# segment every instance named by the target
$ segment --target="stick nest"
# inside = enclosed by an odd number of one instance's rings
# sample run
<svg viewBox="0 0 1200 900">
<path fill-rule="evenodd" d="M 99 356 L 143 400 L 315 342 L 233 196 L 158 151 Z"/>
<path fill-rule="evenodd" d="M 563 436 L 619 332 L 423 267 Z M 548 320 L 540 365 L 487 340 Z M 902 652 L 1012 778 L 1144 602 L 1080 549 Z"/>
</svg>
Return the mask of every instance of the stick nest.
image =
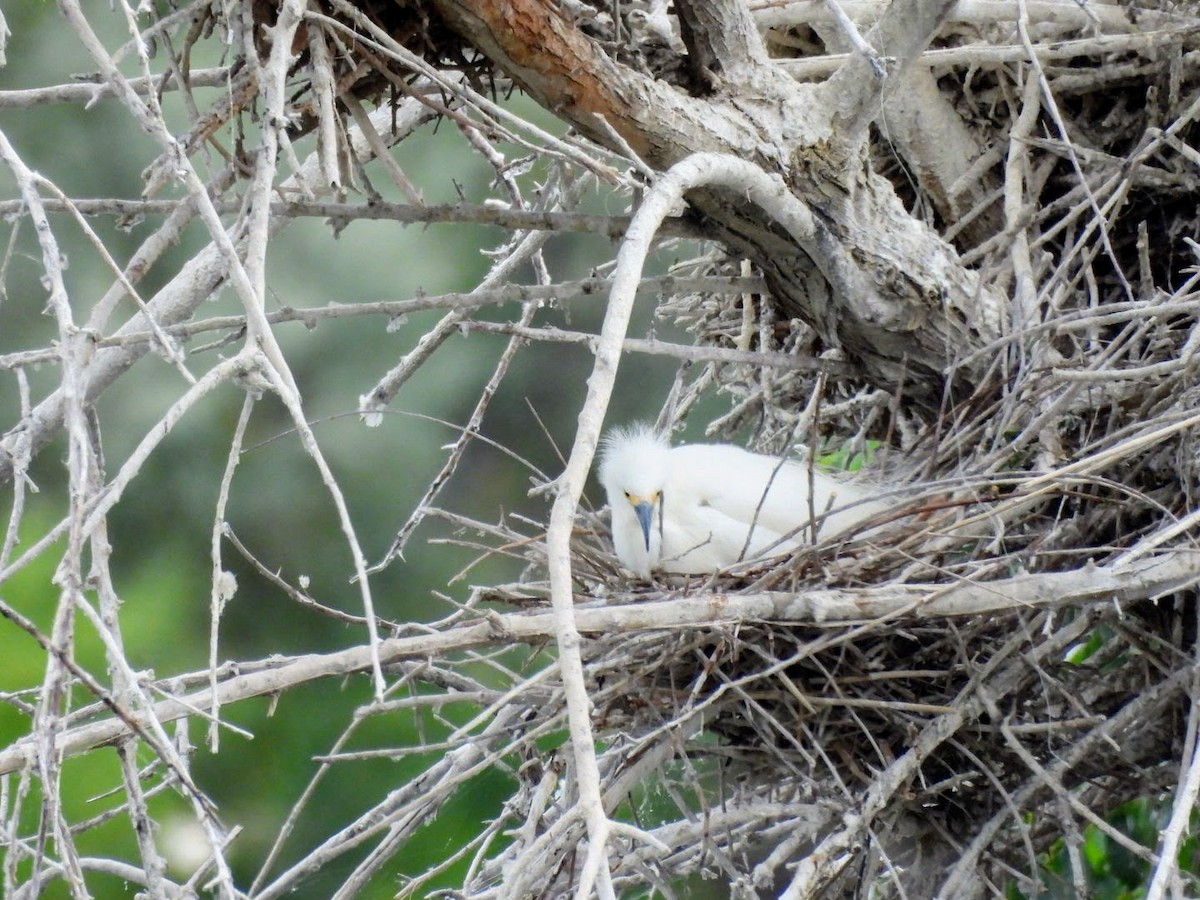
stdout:
<svg viewBox="0 0 1200 900">
<path fill-rule="evenodd" d="M 704 596 L 714 599 L 844 588 L 876 592 L 920 583 L 935 597 L 942 588 L 1191 552 L 1197 496 L 1198 209 L 1200 205 L 1200 26 L 1165 2 L 1159 8 L 1084 5 L 1046 14 L 1022 32 L 1009 20 L 951 19 L 922 62 L 975 148 L 974 165 L 951 180 L 931 156 L 918 167 L 920 143 L 884 116 L 871 139 L 870 168 L 890 180 L 912 213 L 937 229 L 990 289 L 1011 300 L 1003 337 L 985 349 L 989 374 L 932 416 L 907 409 L 903 389 L 883 390 L 854 376 L 853 362 L 804 321 L 783 316 L 769 294 L 661 296 L 657 314 L 690 330 L 698 346 L 821 359 L 826 372 L 725 363 L 682 366 L 660 424 L 677 427 L 715 394 L 729 402 L 708 433 L 765 452 L 856 461 L 895 506 L 894 520 L 869 536 L 825 543 L 758 567 L 713 578 L 631 585 L 611 555 L 604 515 L 582 515 L 573 567 L 580 610 Z M 1016 881 L 1026 892 L 1057 838 L 1078 850 L 1086 827 L 1124 838 L 1104 817 L 1129 798 L 1161 798 L 1177 780 L 1192 668 L 1196 605 L 1191 587 L 1132 603 L 1058 607 L 1013 595 L 1009 608 L 985 615 L 928 617 L 917 604 L 862 621 L 800 622 L 758 617 L 693 626 L 664 623 L 588 638 L 584 651 L 607 813 L 652 835 L 657 843 L 616 836 L 610 860 L 616 889 L 655 886 L 668 896 L 682 878 L 720 876 L 744 897 L 777 890 L 810 864 L 819 888 L 852 877 L 885 895 L 904 872 L 908 896 L 978 896 Z M 400 669 L 416 683 L 491 697 L 488 723 L 394 796 L 447 796 L 486 765 L 511 774 L 514 794 L 479 843 L 463 892 L 487 897 L 502 880 L 512 896 L 563 896 L 582 864 L 583 825 L 559 780 L 570 766 L 563 695 L 556 673 L 526 681 L 528 659 L 466 653 Z M 494 93 L 503 77 L 421 3 L 321 0 L 291 75 L 298 113 L 292 132 L 331 134 L 318 152 L 343 157 L 348 105 L 412 92 L 418 74 L 457 71 L 480 93 Z M 646 22 L 662 5 L 573 3 L 573 17 L 647 71 L 673 81 L 682 49 Z M 466 542 L 529 564 L 521 584 L 478 589 L 470 603 L 541 612 L 545 594 L 541 524 L 511 519 Z M 835 23 L 795 16 L 767 31 L 769 49 L 796 78 L 818 80 L 838 66 Z M 717 248 L 675 267 L 678 275 L 754 275 Z M 253 4 L 259 53 L 267 52 L 275 4 Z M 386 845 L 362 866 L 370 871 L 391 853 Z M 189 145 L 205 140 L 209 123 L 198 122 Z M 220 118 L 240 109 L 233 91 Z M 501 831 L 512 840 L 506 849 L 491 849 Z"/>
<path fill-rule="evenodd" d="M 610 556 L 602 519 L 593 520 L 574 561 L 581 594 L 608 602 L 767 591 L 803 592 L 835 586 L 954 585 L 1191 551 L 1197 479 L 1197 232 L 1200 77 L 1194 30 L 1142 39 L 1130 10 L 1125 42 L 1098 36 L 1101 25 L 1074 29 L 1046 22 L 1026 39 L 1046 60 L 1035 68 L 1008 59 L 1023 44 L 1012 24 L 957 25 L 932 48 L 960 62 L 931 70 L 979 142 L 995 148 L 956 197 L 936 196 L 895 150 L 882 123 L 872 146 L 873 161 L 914 211 L 943 233 L 989 284 L 1013 297 L 1007 334 L 991 348 L 991 377 L 931 419 L 906 412 L 903 395 L 846 379 L 751 366 L 719 365 L 682 373 L 661 424 L 679 424 L 714 389 L 733 401 L 708 434 L 766 452 L 868 459 L 862 474 L 896 502 L 897 517 L 884 536 L 825 545 L 736 576 L 663 583 L 632 595 Z M 1061 610 L 1029 607 L 1016 595 L 1009 611 L 967 618 L 906 616 L 819 628 L 763 621 L 596 639 L 587 654 L 608 785 L 658 752 L 671 802 L 650 798 L 633 815 L 661 816 L 658 833 L 690 837 L 666 860 L 631 850 L 617 870 L 632 885 L 687 870 L 719 874 L 746 895 L 786 885 L 790 866 L 820 846 L 822 833 L 853 835 L 836 847 L 853 854 L 871 840 L 868 828 L 838 823 L 869 808 L 885 859 L 839 870 L 863 883 L 926 867 L 947 897 L 981 894 L 1041 871 L 1036 855 L 1090 827 L 1121 837 L 1102 817 L 1129 799 L 1162 797 L 1173 789 L 1185 723 L 1196 605 L 1192 589 L 1123 607 L 1115 603 Z M 719 296 L 660 297 L 659 315 L 689 327 L 699 345 L 843 359 L 800 319 L 780 319 L 769 295 Z M 813 27 L 772 31 L 775 52 L 811 62 L 827 50 Z M 680 265 L 680 274 L 746 274 L 742 264 L 715 256 Z M 934 846 L 910 836 L 912 819 L 939 836 Z M 721 826 L 687 829 L 690 816 L 712 817 Z M 1075 41 L 1077 56 L 1048 49 L 1051 42 Z M 785 820 L 793 827 L 783 841 L 771 829 Z"/>
</svg>

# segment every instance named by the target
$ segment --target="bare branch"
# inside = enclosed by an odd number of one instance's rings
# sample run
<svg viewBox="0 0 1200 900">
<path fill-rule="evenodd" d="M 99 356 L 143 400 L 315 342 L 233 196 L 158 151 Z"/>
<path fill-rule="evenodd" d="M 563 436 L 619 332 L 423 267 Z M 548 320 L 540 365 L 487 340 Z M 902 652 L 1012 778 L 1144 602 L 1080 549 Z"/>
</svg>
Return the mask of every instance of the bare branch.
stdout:
<svg viewBox="0 0 1200 900">
<path fill-rule="evenodd" d="M 794 594 L 779 592 L 752 594 L 712 593 L 696 597 L 672 596 L 662 600 L 574 610 L 573 620 L 579 634 L 621 634 L 760 622 L 821 625 L 969 616 L 1013 610 L 1037 610 L 1115 601 L 1125 604 L 1163 596 L 1200 581 L 1200 565 L 1190 552 L 1178 552 L 1119 573 L 1098 567 L 1082 573 L 1050 573 L 982 583 L 908 585 L 853 589 L 830 589 Z M 440 632 L 382 640 L 378 655 L 385 667 L 406 659 L 418 659 L 515 641 L 537 642 L 556 635 L 555 614 L 543 613 L 498 615 Z M 253 697 L 283 692 L 299 683 L 369 671 L 371 664 L 369 648 L 357 647 L 344 651 L 273 660 L 256 669 L 246 666 L 219 683 L 221 707 Z M 83 726 L 62 734 L 59 749 L 72 756 L 115 741 L 128 733 L 128 725 L 118 720 Z M 208 689 L 155 705 L 154 717 L 167 723 L 212 705 L 215 698 Z M 0 750 L 0 775 L 19 770 L 33 759 L 35 748 L 28 740 Z M 208 679 L 205 673 L 180 680 Z"/>
</svg>

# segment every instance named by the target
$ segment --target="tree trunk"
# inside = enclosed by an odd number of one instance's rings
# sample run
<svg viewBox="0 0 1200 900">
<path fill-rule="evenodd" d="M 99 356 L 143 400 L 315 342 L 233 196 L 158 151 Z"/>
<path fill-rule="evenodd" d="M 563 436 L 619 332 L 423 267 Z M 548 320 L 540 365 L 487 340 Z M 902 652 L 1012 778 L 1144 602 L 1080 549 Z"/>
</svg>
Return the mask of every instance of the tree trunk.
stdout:
<svg viewBox="0 0 1200 900">
<path fill-rule="evenodd" d="M 731 191 L 696 190 L 687 197 L 712 237 L 755 262 L 764 272 L 783 317 L 798 317 L 815 327 L 830 348 L 841 348 L 871 382 L 932 413 L 942 405 L 947 388 L 962 397 L 983 389 L 988 367 L 980 356 L 960 365 L 960 359 L 999 337 L 1002 304 L 934 231 L 906 212 L 888 181 L 872 173 L 866 163 L 866 129 L 915 56 L 924 49 L 952 1 L 909 0 L 893 4 L 866 40 L 895 50 L 881 76 L 864 59 L 821 85 L 799 84 L 769 60 L 747 6 L 734 0 L 691 0 L 678 4 L 691 66 L 688 91 L 614 61 L 569 18 L 562 5 L 543 0 L 435 0 L 436 9 L 467 40 L 485 52 L 540 103 L 596 142 L 620 151 L 614 133 L 654 169 L 664 169 L 693 153 L 716 152 L 748 159 L 779 179 L 814 214 L 817 234 L 803 245 Z"/>
</svg>

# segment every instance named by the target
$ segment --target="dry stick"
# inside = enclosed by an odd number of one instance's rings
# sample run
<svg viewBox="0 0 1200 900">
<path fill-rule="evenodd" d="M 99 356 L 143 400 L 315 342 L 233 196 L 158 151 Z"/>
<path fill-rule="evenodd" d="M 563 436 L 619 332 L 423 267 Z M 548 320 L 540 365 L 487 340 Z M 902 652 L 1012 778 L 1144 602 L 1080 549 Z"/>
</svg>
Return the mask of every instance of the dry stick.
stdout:
<svg viewBox="0 0 1200 900">
<path fill-rule="evenodd" d="M 210 595 L 209 684 L 212 695 L 211 718 L 208 737 L 210 753 L 216 754 L 219 750 L 219 735 L 220 707 L 217 677 L 219 630 L 222 613 L 227 603 L 234 595 L 236 588 L 232 573 L 226 572 L 222 563 L 221 545 L 226 525 L 225 514 L 232 480 L 239 461 L 245 434 L 256 399 L 249 391 L 246 396 L 236 425 L 221 482 L 214 516 L 211 540 L 212 581 Z"/>
<path fill-rule="evenodd" d="M 384 314 L 393 318 L 431 309 L 474 309 L 490 305 L 537 302 L 544 304 L 577 299 L 602 300 L 612 282 L 606 278 L 589 278 L 543 285 L 505 283 L 495 289 L 422 296 L 411 299 L 332 304 L 312 307 L 282 307 L 266 315 L 269 325 L 298 322 L 310 329 L 327 320 Z M 739 351 L 713 347 L 675 344 L 659 340 L 628 339 L 624 349 L 643 353 L 806 371 L 817 367 L 835 374 L 853 371 L 850 365 L 832 360 L 813 361 L 813 357 L 779 352 Z M 763 279 L 728 276 L 657 276 L 644 279 L 640 289 L 641 293 L 670 295 L 700 293 L 718 296 L 765 290 Z M 247 327 L 245 315 L 228 315 L 163 326 L 161 330 L 168 337 L 189 338 L 212 331 L 240 332 Z M 58 363 L 58 348 L 48 347 L 37 350 L 0 355 L 0 371 Z M 98 350 L 149 344 L 155 339 L 152 331 L 124 331 L 94 340 Z M 581 338 L 573 331 L 535 331 L 522 336 L 545 340 L 559 340 L 553 335 L 562 334 L 567 342 Z M 495 323 L 468 322 L 461 325 L 469 330 L 498 331 Z M 589 334 L 581 339 L 594 340 Z"/>
<path fill-rule="evenodd" d="M 79 857 L 76 861 L 82 871 L 98 872 L 127 883 L 125 887 L 136 885 L 152 889 L 156 886 L 146 871 L 133 865 L 107 858 Z M 159 885 L 168 889 L 144 895 L 149 896 L 170 898 L 196 896 L 195 892 L 189 892 L 179 885 L 166 879 L 159 879 Z M 38 900 L 42 895 L 31 889 L 34 883 L 30 882 L 6 896 L 14 900 Z M 39 876 L 47 877 L 64 874 L 65 865 L 48 860 L 44 860 Z M 79 897 L 90 897 L 90 893 L 82 892 Z"/>
<path fill-rule="evenodd" d="M 657 339 L 626 338 L 622 345 L 622 351 L 671 357 L 693 362 L 708 362 L 747 365 L 796 371 L 812 371 L 835 374 L 850 375 L 856 370 L 850 364 L 838 360 L 818 358 L 807 354 L 791 354 L 780 352 L 739 350 L 711 346 L 675 344 Z M 473 321 L 463 325 L 466 331 L 516 335 L 523 339 L 551 343 L 563 343 L 583 345 L 594 352 L 598 342 L 598 336 L 588 333 L 562 330 L 556 327 L 533 327 L 512 323 L 481 321 Z"/>
<path fill-rule="evenodd" d="M 286 125 L 286 82 L 292 58 L 290 48 L 303 17 L 305 0 L 284 0 L 272 30 L 272 51 L 260 80 L 266 103 L 265 119 L 267 127 L 249 192 L 251 196 L 245 267 L 230 259 L 232 280 L 237 285 L 247 316 L 247 346 L 257 346 L 267 364 L 263 373 L 290 413 L 303 447 L 314 463 L 335 507 L 341 529 L 351 555 L 365 617 L 372 656 L 372 674 L 377 699 L 382 699 L 386 686 L 378 656 L 379 634 L 365 556 L 342 491 L 306 417 L 301 394 L 265 313 L 266 282 L 265 277 L 267 247 L 271 231 L 270 201 L 273 190 L 278 146 Z"/>
<path fill-rule="evenodd" d="M 718 593 L 573 610 L 578 632 L 595 634 L 628 633 L 765 622 L 834 626 L 906 615 L 918 620 L 1092 604 L 1113 600 L 1125 604 L 1182 590 L 1200 580 L 1200 554 L 1180 550 L 1115 571 L 1110 567 L 1087 566 L 1079 571 L 1022 575 L 987 583 L 922 584 L 814 590 L 801 593 L 767 592 L 745 595 Z M 530 614 L 500 614 L 441 632 L 383 640 L 379 651 L 387 666 L 404 659 L 434 657 L 476 648 L 515 642 L 539 642 L 555 634 L 556 613 L 541 612 Z M 218 687 L 223 705 L 266 694 L 280 694 L 300 684 L 327 677 L 342 677 L 371 668 L 368 648 L 356 647 L 339 652 L 273 659 L 252 671 L 247 663 Z M 76 727 L 63 733 L 59 748 L 64 755 L 75 755 L 118 740 L 130 731 L 127 722 L 107 720 Z M 211 706 L 210 688 L 167 700 L 154 706 L 153 717 L 162 722 L 179 719 Z M 0 751 L 0 776 L 19 769 L 35 757 L 36 743 L 25 737 Z M 207 682 L 207 672 L 169 680 Z"/>
<path fill-rule="evenodd" d="M 420 896 L 437 896 L 433 891 L 421 891 L 427 885 L 458 864 L 469 855 L 473 853 L 473 866 L 486 854 L 495 838 L 502 832 L 507 833 L 510 829 L 506 827 L 506 821 L 501 815 L 489 821 L 485 821 L 484 829 L 460 847 L 426 868 L 421 874 L 410 878 L 394 896 L 394 900 L 407 900 L 420 892 Z M 463 882 L 469 881 L 472 873 L 469 871 Z"/>
<path fill-rule="evenodd" d="M 1160 830 L 1162 841 L 1158 852 L 1159 860 L 1144 900 L 1163 900 L 1168 889 L 1172 889 L 1173 896 L 1181 896 L 1178 867 L 1178 852 L 1185 833 L 1190 827 L 1191 818 L 1200 792 L 1200 702 L 1200 677 L 1194 674 L 1189 693 L 1190 704 L 1185 751 L 1190 750 L 1190 759 L 1174 800 L 1171 817 L 1165 829 Z"/>
<path fill-rule="evenodd" d="M 166 896 L 167 863 L 155 844 L 155 826 L 150 814 L 148 798 L 142 788 L 142 776 L 137 767 L 138 741 L 131 737 L 115 746 L 121 765 L 121 780 L 125 782 L 126 805 L 137 841 L 146 886 L 150 896 Z"/>
<path fill-rule="evenodd" d="M 1116 4 L 1079 4 L 1065 0 L 1031 0 L 1026 6 L 1037 24 L 1072 30 L 1096 26 L 1122 33 L 1136 31 L 1149 27 L 1191 24 L 1190 17 L 1140 10 L 1136 21 L 1132 21 L 1124 9 Z M 757 0 L 750 9 L 760 28 L 830 22 L 833 18 L 823 5 L 806 0 Z M 1010 25 L 1018 13 L 1017 0 L 958 0 L 947 16 L 947 21 L 983 25 Z M 841 0 L 842 7 L 852 20 L 875 22 L 889 9 L 889 0 Z"/>
<path fill-rule="evenodd" d="M 105 519 L 89 537 L 91 560 L 89 576 L 98 596 L 99 620 L 95 626 L 104 642 L 113 694 L 118 702 L 131 708 L 151 706 L 151 695 L 131 669 L 121 635 L 120 600 L 112 579 L 111 566 L 112 548 Z M 148 795 L 142 786 L 142 776 L 137 767 L 137 738 L 132 735 L 117 745 L 125 791 L 125 807 L 131 821 L 151 896 L 164 894 L 163 881 L 168 864 L 156 846 L 153 827 L 148 808 Z M 102 488 L 104 478 L 98 454 L 92 453 L 89 462 L 89 495 L 93 495 Z M 177 767 L 185 761 L 177 757 L 166 764 Z M 164 729 L 160 738 L 165 746 L 171 746 Z M 85 602 L 81 608 L 90 616 L 90 608 Z"/>
<path fill-rule="evenodd" d="M 159 18 L 152 26 L 138 30 L 133 28 L 133 39 L 125 46 L 140 46 L 140 42 L 152 40 L 151 35 L 157 32 L 165 49 L 163 74 L 165 79 L 173 77 L 180 90 L 182 104 L 186 110 L 189 122 L 198 123 L 203 117 L 195 97 L 189 77 L 191 68 L 191 43 L 185 38 L 182 54 L 175 49 L 172 42 L 170 20 L 181 13 L 196 22 L 205 15 L 204 0 L 194 0 L 188 10 L 178 10 L 165 18 Z M 162 91 L 155 91 L 156 99 L 161 104 Z M 120 61 L 121 49 L 114 54 L 114 60 Z M 222 157 L 229 161 L 228 155 L 221 153 Z"/>
<path fill-rule="evenodd" d="M 61 790 L 62 759 L 58 743 L 69 673 L 62 657 L 73 656 L 75 609 L 82 600 L 84 577 L 81 566 L 87 534 L 83 529 L 83 508 L 90 496 L 89 473 L 92 450 L 84 407 L 85 369 L 91 355 L 87 336 L 74 324 L 63 270 L 64 260 L 36 189 L 37 178 L 0 132 L 0 159 L 12 172 L 35 227 L 49 294 L 48 304 L 57 321 L 68 444 L 67 461 L 70 511 L 67 520 L 68 546 L 55 571 L 53 582 L 60 588 L 50 638 L 53 649 L 48 658 L 32 728 L 38 742 L 38 755 L 22 774 L 10 824 L 13 834 L 18 833 L 22 802 L 32 782 L 35 765 L 42 784 L 43 797 L 33 861 L 32 894 L 40 893 L 41 862 L 47 857 L 47 839 L 51 836 L 64 860 L 64 873 L 74 895 L 87 895 L 72 832 L 63 813 Z"/>
<path fill-rule="evenodd" d="M 13 552 L 18 543 L 20 526 L 24 518 L 26 498 L 33 484 L 27 476 L 31 459 L 29 435 L 23 429 L 9 450 L 14 475 L 13 492 L 8 522 L 3 543 L 0 547 L 0 573 L 7 569 Z M 32 408 L 28 377 L 23 368 L 16 371 L 20 414 L 19 421 L 25 421 Z"/>
<path fill-rule="evenodd" d="M 1042 90 L 1045 107 L 1055 124 L 1081 186 L 1085 192 L 1094 215 L 1093 221 L 1098 223 L 1098 232 L 1106 254 L 1113 263 L 1113 270 L 1129 300 L 1134 299 L 1134 292 L 1125 277 L 1119 260 L 1111 244 L 1108 221 L 1091 190 L 1066 125 L 1059 110 L 1050 85 L 1035 51 L 1028 31 L 1029 19 L 1026 0 L 1017 0 L 1019 12 L 1017 22 L 1018 34 L 1029 55 L 1029 60 Z"/>
<path fill-rule="evenodd" d="M 159 228 L 146 238 L 128 261 L 123 271 L 124 277 L 134 285 L 143 278 L 164 253 L 178 244 L 182 233 L 197 215 L 196 207 L 191 202 L 165 201 L 170 206 L 162 210 L 168 215 Z M 123 283 L 118 282 L 113 284 L 97 302 L 89 315 L 86 326 L 99 334 L 107 329 L 110 316 L 128 291 Z M 151 330 L 163 330 L 155 310 L 163 305 L 160 299 L 157 304 L 152 301 L 147 305 L 142 315 Z M 224 190 L 234 179 L 233 169 L 228 168 L 214 178 L 211 188 L 214 194 Z M 76 213 L 86 215 L 90 213 L 70 201 Z M 131 210 L 120 215 L 137 215 L 136 211 Z M 158 293 L 158 299 L 168 290 L 169 286 Z"/>
<path fill-rule="evenodd" d="M 348 94 L 341 98 L 377 159 L 387 172 L 393 182 L 402 192 L 410 204 L 418 208 L 424 208 L 421 192 L 406 175 L 399 163 L 389 151 L 384 141 L 377 131 L 368 114 L 358 99 L 352 95 Z"/>
<path fill-rule="evenodd" d="M 578 803 L 587 824 L 588 850 L 575 895 L 585 899 L 596 885 L 602 897 L 612 896 L 611 876 L 606 857 L 607 840 L 616 826 L 605 813 L 590 717 L 590 708 L 580 651 L 580 638 L 573 603 L 570 537 L 582 489 L 596 449 L 604 416 L 608 406 L 643 266 L 659 224 L 691 189 L 706 185 L 723 186 L 759 204 L 771 218 L 781 223 L 794 238 L 806 244 L 815 234 L 809 210 L 790 193 L 782 180 L 739 158 L 707 153 L 694 155 L 673 166 L 648 192 L 618 252 L 613 284 L 574 441 L 564 473 L 558 480 L 547 535 L 550 592 L 577 777 Z"/>
<path fill-rule="evenodd" d="M 977 769 L 990 784 L 1003 803 L 1003 810 L 993 816 L 985 826 L 1007 818 L 1016 823 L 1021 823 L 1023 818 L 1020 808 L 1016 799 L 990 765 L 956 738 L 952 738 L 947 744 L 960 753 Z M 1037 854 L 1027 828 L 1019 828 L 1021 842 L 1025 851 L 1028 866 L 1027 873 L 1032 874 L 1037 872 Z M 1097 717 L 1096 725 L 1104 717 Z M 978 726 L 978 722 L 970 724 Z"/>
<path fill-rule="evenodd" d="M 79 7 L 77 0 L 63 0 L 63 12 L 85 48 L 100 67 L 103 76 L 121 96 L 129 110 L 148 133 L 157 139 L 174 163 L 214 240 L 230 267 L 233 282 L 244 302 L 253 299 L 253 290 L 233 244 L 208 196 L 207 190 L 179 143 L 168 129 L 152 94 L 148 95 L 151 105 L 142 102 L 126 77 L 119 71 Z"/>
<path fill-rule="evenodd" d="M 834 21 L 856 52 L 868 60 L 876 77 L 882 79 L 886 77 L 887 71 L 885 64 L 880 58 L 877 51 L 865 41 L 852 20 L 848 17 L 837 0 L 825 0 L 824 5 L 826 9 L 832 16 Z M 847 58 L 851 55 L 846 53 Z"/>
<path fill-rule="evenodd" d="M 271 201 L 272 217 L 313 217 L 340 220 L 383 220 L 406 224 L 474 224 L 511 229 L 590 233 L 617 239 L 624 235 L 630 220 L 630 216 L 546 210 L 528 210 L 464 202 L 449 204 L 417 205 L 373 198 L 367 201 L 329 201 L 303 196 L 305 179 L 297 176 L 295 185 L 281 185 L 278 190 L 291 199 Z M 71 212 L 86 216 L 112 215 L 126 217 L 140 215 L 162 215 L 189 208 L 190 204 L 176 200 L 105 198 L 47 198 L 42 202 L 47 212 Z M 680 216 L 666 219 L 658 234 L 702 240 L 707 236 L 702 226 Z M 214 200 L 214 207 L 221 214 L 239 213 L 245 205 L 241 199 Z M 0 200 L 0 218 L 24 213 L 24 203 L 19 200 Z M 368 114 L 368 118 L 388 114 L 385 107 Z"/>
<path fill-rule="evenodd" d="M 310 53 L 310 80 L 316 100 L 318 122 L 317 153 L 322 179 L 321 187 L 337 191 L 342 187 L 340 175 L 335 97 L 336 91 L 331 59 L 323 28 L 315 24 L 307 28 L 308 45 Z M 356 121 L 378 158 L 391 160 L 390 154 L 380 153 L 374 142 L 382 143 L 360 105 L 348 95 L 347 99 L 350 110 Z M 281 131 L 278 136 L 285 136 Z"/>
<path fill-rule="evenodd" d="M 1150 420 L 1147 428 L 1120 440 L 1114 445 L 1097 449 L 1083 448 L 1084 456 L 1051 470 L 1037 474 L 1022 482 L 1023 490 L 1019 496 L 999 501 L 984 512 L 977 513 L 956 523 L 958 529 L 985 521 L 991 517 L 1010 513 L 1031 502 L 1034 498 L 1051 493 L 1059 487 L 1065 479 L 1077 476 L 1097 476 L 1108 467 L 1200 424 L 1200 412 L 1177 421 L 1157 425 L 1157 419 Z M 1125 552 L 1111 564 L 1112 571 L 1117 571 L 1123 566 L 1134 563 L 1143 553 Z M 999 468 L 998 461 L 992 468 Z"/>
<path fill-rule="evenodd" d="M 1126 35 L 1108 35 L 1059 41 L 1040 42 L 1032 46 L 1037 57 L 1042 62 L 1081 57 L 1140 51 L 1156 51 L 1195 35 L 1198 26 L 1190 25 L 1172 29 L 1165 29 Z M 960 47 L 929 49 L 918 56 L 913 63 L 933 68 L 999 66 L 1013 62 L 1028 62 L 1030 48 L 1019 44 L 992 45 L 988 44 L 972 44 Z M 796 79 L 814 79 L 830 75 L 851 57 L 849 53 L 830 53 L 819 56 L 791 59 L 772 60 Z"/>
<path fill-rule="evenodd" d="M 277 569 L 270 568 L 240 541 L 236 533 L 227 523 L 223 523 L 222 536 L 229 541 L 237 552 L 269 583 L 277 587 L 288 597 L 299 605 L 315 611 L 324 616 L 346 624 L 365 626 L 367 621 L 364 616 L 345 612 L 321 602 L 283 577 Z M 402 627 L 399 623 L 380 618 L 379 622 L 386 629 L 394 633 Z"/>
<path fill-rule="evenodd" d="M 1077 822 L 1071 814 L 1070 805 L 1060 797 L 1057 803 L 1057 818 L 1063 830 L 1063 842 L 1068 856 L 1075 896 L 1079 898 L 1087 897 L 1089 893 L 1087 882 L 1087 871 L 1079 848 L 1084 847 L 1085 840 Z M 1029 874 L 1031 876 L 1038 872 L 1037 856 L 1029 855 L 1030 864 Z M 1023 837 L 1028 841 L 1028 834 L 1023 833 Z"/>
<path fill-rule="evenodd" d="M 1009 251 L 1015 277 L 1014 298 L 1019 319 L 1014 325 L 1019 332 L 1033 325 L 1037 317 L 1037 294 L 1027 232 L 1018 227 L 1026 193 L 1025 172 L 1028 166 L 1028 149 L 1025 139 L 1032 134 L 1039 117 L 1041 106 L 1039 81 L 1031 76 L 1026 82 L 1020 114 L 1010 133 L 1008 153 L 1005 163 L 1004 196 L 1003 208 L 1006 228 L 1012 230 L 1014 235 Z"/>
<path fill-rule="evenodd" d="M 886 75 L 898 76 L 925 50 L 955 0 L 894 0 L 873 24 L 865 39 L 867 48 L 861 55 L 853 54 L 824 82 L 816 88 L 840 111 L 834 120 L 838 125 L 836 131 L 838 143 L 847 148 L 856 147 L 864 140 L 867 127 L 881 115 L 881 106 L 888 92 L 895 89 L 896 80 Z M 887 70 L 876 54 L 870 53 L 870 47 L 882 47 L 889 57 Z"/>
<path fill-rule="evenodd" d="M 1196 509 L 1181 519 L 1165 528 L 1160 530 L 1141 540 L 1131 548 L 1122 553 L 1116 562 L 1122 565 L 1132 562 L 1142 557 L 1178 536 L 1191 531 L 1200 524 L 1200 509 Z"/>
<path fill-rule="evenodd" d="M 100 99 L 117 96 L 120 91 L 108 81 L 76 84 L 66 84 L 34 89 L 0 91 L 0 109 L 28 109 L 53 103 L 83 103 L 86 109 Z M 165 90 L 179 90 L 179 84 L 169 74 L 146 77 L 129 78 L 128 85 L 137 94 L 159 93 Z M 221 87 L 228 83 L 231 70 L 227 67 L 216 67 L 190 71 L 188 81 L 190 87 Z"/>
<path fill-rule="evenodd" d="M 1106 217 L 1123 204 L 1133 183 L 1132 174 L 1185 127 L 1200 115 L 1200 96 L 1197 96 L 1184 112 L 1165 130 L 1151 129 L 1145 133 L 1149 138 L 1117 173 L 1106 179 L 1089 194 L 1093 196 L 1109 196 L 1100 212 Z M 1080 203 L 1043 232 L 1030 244 L 1033 250 L 1046 244 L 1091 207 L 1085 203 Z M 1084 233 L 1075 239 L 1070 253 L 1059 265 L 1060 274 L 1085 244 L 1095 222 L 1092 218 L 1085 227 Z M 975 356 L 994 353 L 997 346 L 993 343 L 973 352 L 966 361 Z M 1062 199 L 1085 195 L 1085 186 L 1079 184 Z M 978 258 L 984 247 L 965 255 L 965 259 Z M 1051 207 L 1064 201 L 1057 199 Z M 1126 307 L 1134 304 L 1117 304 Z"/>
</svg>

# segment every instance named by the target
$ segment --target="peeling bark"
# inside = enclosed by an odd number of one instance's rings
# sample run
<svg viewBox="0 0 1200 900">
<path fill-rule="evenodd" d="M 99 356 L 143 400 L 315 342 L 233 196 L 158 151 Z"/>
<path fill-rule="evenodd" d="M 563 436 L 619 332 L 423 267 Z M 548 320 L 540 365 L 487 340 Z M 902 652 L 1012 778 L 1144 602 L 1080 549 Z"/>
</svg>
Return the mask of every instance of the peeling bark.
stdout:
<svg viewBox="0 0 1200 900">
<path fill-rule="evenodd" d="M 761 265 L 783 315 L 800 317 L 814 326 L 831 346 L 843 348 L 867 378 L 931 411 L 939 408 L 947 386 L 965 394 L 979 389 L 983 370 L 978 364 L 956 368 L 956 357 L 984 345 L 998 336 L 1001 306 L 932 229 L 908 215 L 888 182 L 868 170 L 863 149 L 865 128 L 881 108 L 881 99 L 910 60 L 925 48 L 949 3 L 914 0 L 894 5 L 867 38 L 887 47 L 895 68 L 882 83 L 864 57 L 853 57 L 825 85 L 799 85 L 767 58 L 751 16 L 742 4 L 712 0 L 678 4 L 692 63 L 702 71 L 712 92 L 696 97 L 616 61 L 550 0 L 433 0 L 450 26 L 488 55 L 541 103 L 593 140 L 612 147 L 612 140 L 600 117 L 648 164 L 661 171 L 694 152 L 732 153 L 784 178 L 796 197 L 810 208 L 818 224 L 816 238 L 800 244 L 758 210 L 728 190 L 697 190 L 687 197 L 714 238 Z"/>
</svg>

